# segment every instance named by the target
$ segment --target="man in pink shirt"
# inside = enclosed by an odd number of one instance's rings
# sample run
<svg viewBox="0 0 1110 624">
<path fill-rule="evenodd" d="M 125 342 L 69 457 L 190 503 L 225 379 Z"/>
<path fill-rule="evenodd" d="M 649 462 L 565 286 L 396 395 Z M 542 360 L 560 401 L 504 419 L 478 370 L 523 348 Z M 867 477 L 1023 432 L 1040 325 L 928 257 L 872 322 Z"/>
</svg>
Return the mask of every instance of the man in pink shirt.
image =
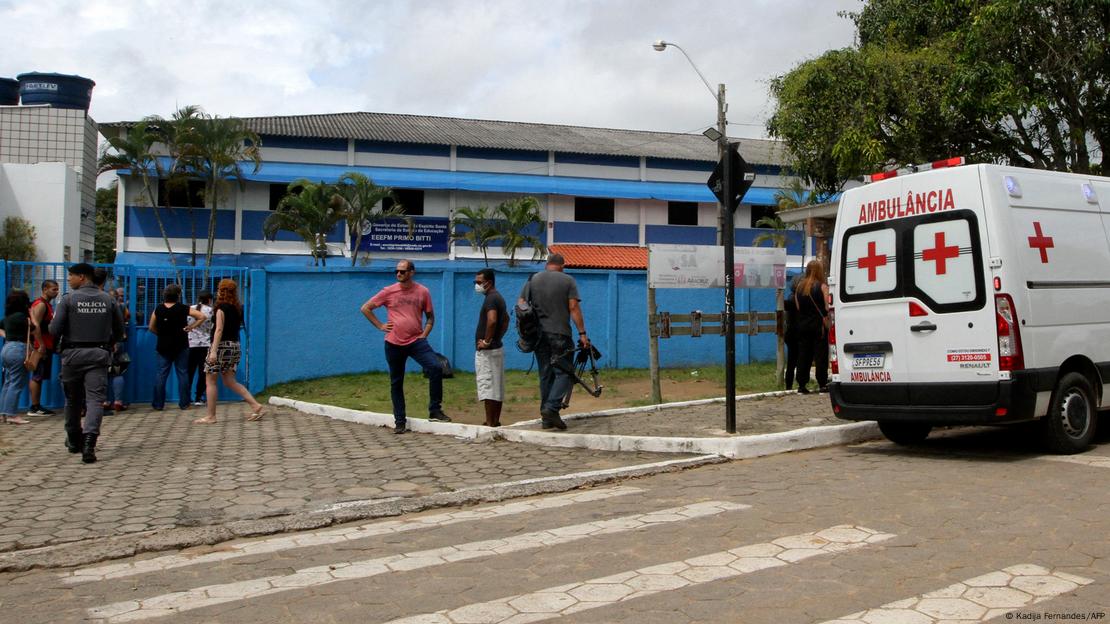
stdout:
<svg viewBox="0 0 1110 624">
<path fill-rule="evenodd" d="M 434 351 L 426 340 L 434 325 L 434 312 L 429 291 L 423 286 L 413 281 L 414 265 L 410 260 L 399 260 L 396 266 L 396 284 L 385 287 L 361 306 L 361 311 L 376 328 L 386 333 L 384 347 L 390 373 L 391 395 L 395 420 L 394 434 L 407 433 L 405 398 L 403 388 L 406 363 L 410 357 L 422 366 L 429 379 L 429 420 L 449 422 L 450 418 L 441 410 L 442 396 L 442 369 Z M 373 311 L 379 307 L 386 307 L 388 320 L 383 324 Z"/>
</svg>

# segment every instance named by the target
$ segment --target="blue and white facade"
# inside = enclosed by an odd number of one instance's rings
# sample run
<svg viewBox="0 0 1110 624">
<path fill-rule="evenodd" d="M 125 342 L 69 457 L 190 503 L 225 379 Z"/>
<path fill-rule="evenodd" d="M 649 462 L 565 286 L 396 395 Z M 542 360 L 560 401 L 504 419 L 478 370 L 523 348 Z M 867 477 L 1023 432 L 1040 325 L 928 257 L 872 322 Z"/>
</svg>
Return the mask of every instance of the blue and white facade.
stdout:
<svg viewBox="0 0 1110 624">
<path fill-rule="evenodd" d="M 703 136 L 444 118 L 353 113 L 340 115 L 258 118 L 243 120 L 261 136 L 262 167 L 256 172 L 248 165 L 242 189 L 234 185 L 218 205 L 214 263 L 256 267 L 312 265 L 307 245 L 290 233 L 281 231 L 275 241 L 264 240 L 261 227 L 288 183 L 299 178 L 332 183 L 347 171 L 359 171 L 380 185 L 393 188 L 417 225 L 417 239 L 398 246 L 386 237 L 364 237 L 363 252 L 369 259 L 407 257 L 428 261 L 480 258 L 481 254 L 462 243 L 448 242 L 448 223 L 459 207 L 497 204 L 513 197 L 530 194 L 540 200 L 546 220 L 543 229 L 534 233 L 548 245 L 582 244 L 644 246 L 653 243 L 715 244 L 718 208 L 705 182 L 716 162 L 716 146 Z M 167 251 L 148 201 L 141 201 L 138 180 L 121 175 L 117 247 L 122 262 L 163 263 Z M 740 152 L 756 168 L 757 178 L 736 214 L 737 245 L 748 245 L 758 233 L 750 227 L 775 204 L 774 193 L 784 186 L 782 147 L 771 140 L 744 140 Z M 174 253 L 188 253 L 192 246 L 194 218 L 198 249 L 205 248 L 209 209 L 176 207 L 171 211 L 160 210 Z M 350 263 L 352 242 L 342 226 L 328 236 L 329 264 Z M 126 132 L 128 123 L 102 125 L 104 134 Z M 795 237 L 789 253 L 801 257 L 801 235 Z M 491 258 L 501 257 L 499 248 L 489 249 Z M 529 259 L 530 250 L 523 250 L 517 259 Z"/>
</svg>

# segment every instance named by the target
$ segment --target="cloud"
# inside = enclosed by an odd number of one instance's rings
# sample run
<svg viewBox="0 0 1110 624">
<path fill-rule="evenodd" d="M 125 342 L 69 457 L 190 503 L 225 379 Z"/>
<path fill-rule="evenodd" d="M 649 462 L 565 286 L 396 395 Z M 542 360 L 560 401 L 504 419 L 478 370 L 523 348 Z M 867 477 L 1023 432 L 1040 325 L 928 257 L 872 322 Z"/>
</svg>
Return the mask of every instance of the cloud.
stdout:
<svg viewBox="0 0 1110 624">
<path fill-rule="evenodd" d="M 0 2 L 0 19 L 7 34 L 0 42 L 0 77 L 33 70 L 80 74 L 96 80 L 91 115 L 99 121 L 135 119 L 152 114 L 167 116 L 182 105 L 197 104 L 218 115 L 281 115 L 365 110 L 673 131 L 696 131 L 716 123 L 714 99 L 677 49 L 656 53 L 649 44 L 659 37 L 682 44 L 715 89 L 717 81 L 727 83 L 731 135 L 763 136 L 762 125 L 772 108 L 765 82 L 822 51 L 852 44 L 853 28 L 837 11 L 859 9 L 859 0 L 782 1 L 737 0 L 514 0 L 351 2 L 335 0 L 301 3 L 284 0 L 265 1 L 165 3 L 152 0 Z"/>
</svg>

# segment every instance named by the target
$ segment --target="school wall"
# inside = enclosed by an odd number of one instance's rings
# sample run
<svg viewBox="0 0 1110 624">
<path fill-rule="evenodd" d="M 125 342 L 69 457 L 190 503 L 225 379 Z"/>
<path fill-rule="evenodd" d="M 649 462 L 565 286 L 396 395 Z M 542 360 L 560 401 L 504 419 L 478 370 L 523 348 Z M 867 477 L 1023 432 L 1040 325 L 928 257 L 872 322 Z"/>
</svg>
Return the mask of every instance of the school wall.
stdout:
<svg viewBox="0 0 1110 624">
<path fill-rule="evenodd" d="M 252 337 L 250 352 L 252 391 L 287 381 L 332 375 L 387 370 L 383 348 L 384 335 L 363 318 L 359 307 L 382 288 L 394 282 L 393 264 L 376 268 L 331 268 L 309 271 L 278 268 L 251 271 L 251 313 L 247 329 Z M 607 368 L 648 368 L 648 349 L 646 272 L 638 271 L 567 270 L 578 282 L 587 329 L 592 341 L 603 353 L 602 365 Z M 416 280 L 430 290 L 437 320 L 429 340 L 434 348 L 448 357 L 456 369 L 473 372 L 474 335 L 481 299 L 473 290 L 473 277 L 479 266 L 425 269 L 418 268 Z M 724 338 L 718 335 L 697 338 L 681 337 L 660 340 L 660 362 L 663 367 L 723 364 Z M 660 289 L 656 294 L 658 311 L 719 313 L 723 310 L 724 290 Z M 774 361 L 777 341 L 773 333 L 755 336 L 737 335 L 737 362 Z M 497 286 L 510 309 L 533 268 L 497 268 Z M 774 311 L 775 291 L 737 289 L 736 308 L 738 317 L 750 310 Z M 506 368 L 528 369 L 533 357 L 515 349 L 515 320 L 506 336 Z M 376 312 L 384 319 L 384 309 Z M 419 369 L 410 362 L 412 372 Z"/>
</svg>

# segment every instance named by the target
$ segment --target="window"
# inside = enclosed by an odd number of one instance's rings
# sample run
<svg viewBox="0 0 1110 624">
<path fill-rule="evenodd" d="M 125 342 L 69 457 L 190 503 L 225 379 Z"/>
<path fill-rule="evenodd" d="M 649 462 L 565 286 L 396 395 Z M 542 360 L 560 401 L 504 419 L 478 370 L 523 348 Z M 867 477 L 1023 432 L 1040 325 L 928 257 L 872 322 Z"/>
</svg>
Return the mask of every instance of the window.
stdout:
<svg viewBox="0 0 1110 624">
<path fill-rule="evenodd" d="M 615 200 L 611 198 L 597 198 L 575 197 L 575 215 L 574 220 L 577 222 L 592 222 L 613 223 L 615 220 Z"/>
<path fill-rule="evenodd" d="M 910 297 L 919 299 L 934 312 L 941 313 L 981 309 L 985 303 L 984 275 L 977 217 L 971 211 L 962 210 L 943 214 L 900 219 L 850 229 L 845 235 L 841 260 L 841 299 L 846 302 Z"/>
<path fill-rule="evenodd" d="M 289 187 L 284 184 L 269 184 L 269 210 L 273 211 L 276 210 L 280 202 L 285 196 Z"/>
<path fill-rule="evenodd" d="M 846 237 L 843 254 L 845 262 L 844 276 L 843 280 L 845 292 L 853 296 L 862 296 L 895 291 L 898 283 L 896 244 L 896 234 L 893 228 L 885 227 L 852 234 Z"/>
<path fill-rule="evenodd" d="M 158 206 L 167 206 L 167 194 L 170 207 L 205 207 L 204 196 L 204 182 L 199 180 L 187 180 L 187 185 L 176 182 L 167 188 L 167 181 L 163 179 L 158 181 Z"/>
<path fill-rule="evenodd" d="M 394 189 L 393 193 L 396 198 L 396 202 L 393 198 L 388 197 L 383 200 L 382 209 L 387 210 L 391 208 L 395 205 L 399 205 L 406 215 L 411 216 L 424 216 L 424 191 L 413 189 Z"/>
<path fill-rule="evenodd" d="M 693 202 L 668 201 L 668 225 L 685 225 L 694 226 L 698 225 L 698 204 Z"/>
<path fill-rule="evenodd" d="M 750 206 L 751 216 L 751 228 L 763 227 L 756 224 L 762 219 L 766 217 L 774 217 L 777 213 L 777 212 L 774 206 L 753 205 Z"/>
</svg>

